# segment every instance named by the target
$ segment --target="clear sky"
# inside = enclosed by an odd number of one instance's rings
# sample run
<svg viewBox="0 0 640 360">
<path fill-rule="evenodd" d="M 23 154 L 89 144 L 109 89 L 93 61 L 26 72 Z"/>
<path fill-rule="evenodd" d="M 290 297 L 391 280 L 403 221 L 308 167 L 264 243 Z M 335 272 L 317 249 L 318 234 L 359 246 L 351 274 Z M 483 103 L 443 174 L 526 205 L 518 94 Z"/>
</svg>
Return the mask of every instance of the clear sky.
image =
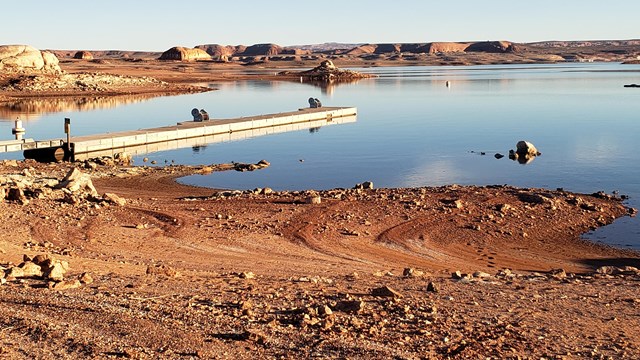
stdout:
<svg viewBox="0 0 640 360">
<path fill-rule="evenodd" d="M 173 46 L 193 46 L 201 44 L 248 45 L 259 43 L 275 43 L 283 46 L 329 42 L 360 43 L 504 40 L 519 42 L 559 40 L 640 39 L 640 0 L 394 0 L 390 1 L 340 0 L 307 1 L 293 0 L 254 1 L 158 0 L 11 0 L 2 2 L 2 20 L 0 24 L 0 44 L 28 44 L 41 49 L 100 50 L 106 49 L 163 51 Z"/>
</svg>

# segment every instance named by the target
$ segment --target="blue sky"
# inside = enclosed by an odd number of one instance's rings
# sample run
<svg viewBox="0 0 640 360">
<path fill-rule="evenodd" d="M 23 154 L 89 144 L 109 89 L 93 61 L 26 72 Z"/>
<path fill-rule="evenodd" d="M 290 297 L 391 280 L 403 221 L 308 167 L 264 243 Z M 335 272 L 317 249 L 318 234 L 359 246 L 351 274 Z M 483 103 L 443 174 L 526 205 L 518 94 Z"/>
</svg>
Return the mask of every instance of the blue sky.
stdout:
<svg viewBox="0 0 640 360">
<path fill-rule="evenodd" d="M 18 0 L 2 2 L 3 19 L 0 23 L 0 44 L 27 44 L 43 49 L 113 49 L 163 51 L 173 46 L 191 46 L 214 43 L 229 45 L 265 43 L 269 42 L 281 45 L 311 44 L 329 42 L 362 43 L 500 40 L 523 42 L 550 40 L 630 39 L 640 37 L 640 28 L 637 24 L 640 11 L 640 0 L 611 0 L 605 1 L 583 0 L 447 0 L 429 1 L 421 0 L 367 1 L 361 0 L 283 1 L 226 1 L 184 0 L 180 1 L 122 0 L 95 1 L 87 0 Z"/>
</svg>

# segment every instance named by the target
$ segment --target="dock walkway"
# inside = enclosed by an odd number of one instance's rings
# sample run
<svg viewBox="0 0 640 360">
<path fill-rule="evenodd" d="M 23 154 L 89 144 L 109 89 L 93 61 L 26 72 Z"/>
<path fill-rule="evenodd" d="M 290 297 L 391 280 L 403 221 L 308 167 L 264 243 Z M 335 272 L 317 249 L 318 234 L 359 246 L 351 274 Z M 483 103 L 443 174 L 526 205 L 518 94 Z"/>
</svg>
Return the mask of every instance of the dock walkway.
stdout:
<svg viewBox="0 0 640 360">
<path fill-rule="evenodd" d="M 358 110 L 354 107 L 324 107 L 320 108 L 307 108 L 296 111 L 227 119 L 213 119 L 199 122 L 191 121 L 181 122 L 171 126 L 75 137 L 71 138 L 71 159 L 80 160 L 90 157 L 109 155 L 124 151 L 134 154 L 166 150 L 191 146 L 204 145 L 215 142 L 227 141 L 281 132 L 297 130 L 322 126 L 334 123 L 354 122 Z"/>
</svg>

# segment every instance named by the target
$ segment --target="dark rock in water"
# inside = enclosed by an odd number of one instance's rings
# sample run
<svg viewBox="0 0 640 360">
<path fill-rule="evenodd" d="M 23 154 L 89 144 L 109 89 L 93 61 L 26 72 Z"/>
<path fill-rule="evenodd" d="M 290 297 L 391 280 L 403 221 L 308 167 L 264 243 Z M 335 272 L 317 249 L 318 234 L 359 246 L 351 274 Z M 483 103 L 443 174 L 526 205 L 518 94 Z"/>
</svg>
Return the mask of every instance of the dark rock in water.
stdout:
<svg viewBox="0 0 640 360">
<path fill-rule="evenodd" d="M 504 157 L 505 156 L 499 153 L 497 153 L 493 156 L 497 159 L 500 159 Z"/>
<path fill-rule="evenodd" d="M 509 158 L 514 161 L 517 160 L 521 164 L 527 164 L 534 160 L 536 157 L 542 155 L 533 144 L 529 142 L 525 141 L 519 141 L 516 146 L 516 150 L 509 150 Z"/>
<path fill-rule="evenodd" d="M 536 156 L 540 155 L 540 151 L 539 153 L 537 149 L 532 143 L 525 141 L 519 141 L 516 146 L 516 153 L 518 153 L 518 155 L 523 155 Z"/>
<path fill-rule="evenodd" d="M 624 87 L 629 88 L 640 88 L 640 85 L 638 84 L 626 84 L 628 85 L 624 85 Z"/>
</svg>

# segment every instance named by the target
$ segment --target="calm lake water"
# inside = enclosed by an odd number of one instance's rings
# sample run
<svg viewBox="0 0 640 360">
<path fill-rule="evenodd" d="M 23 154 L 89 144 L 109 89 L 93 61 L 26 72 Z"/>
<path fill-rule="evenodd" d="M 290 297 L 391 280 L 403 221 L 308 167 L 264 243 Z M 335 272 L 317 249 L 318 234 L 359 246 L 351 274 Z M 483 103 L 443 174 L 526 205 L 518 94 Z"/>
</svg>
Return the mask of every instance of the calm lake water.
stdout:
<svg viewBox="0 0 640 360">
<path fill-rule="evenodd" d="M 623 84 L 640 83 L 640 65 L 596 64 L 511 65 L 459 67 L 403 67 L 358 69 L 381 77 L 327 87 L 291 82 L 250 81 L 207 84 L 220 90 L 207 93 L 148 99 L 134 99 L 129 103 L 86 111 L 76 104 L 69 110 L 28 117 L 22 114 L 28 137 L 38 139 L 63 137 L 63 117 L 72 117 L 72 132 L 77 135 L 160 126 L 190 119 L 190 110 L 195 107 L 206 109 L 213 119 L 288 111 L 307 106 L 307 97 L 319 98 L 325 106 L 357 106 L 359 119 L 354 123 L 323 127 L 316 131 L 300 131 L 253 138 L 248 140 L 149 154 L 149 158 L 163 165 L 165 160 L 185 164 L 271 161 L 271 166 L 264 170 L 248 173 L 229 172 L 190 176 L 182 179 L 183 183 L 220 188 L 248 189 L 268 186 L 276 190 L 349 187 L 364 181 L 372 181 L 376 187 L 408 187 L 452 184 L 506 184 L 523 187 L 561 188 L 578 192 L 615 191 L 630 196 L 628 205 L 640 208 L 640 151 L 635 150 L 640 132 L 640 89 L 624 88 Z M 585 237 L 619 246 L 640 249 L 640 220 L 626 217 Z M 522 165 L 505 158 L 498 160 L 493 155 L 498 152 L 506 155 L 521 140 L 529 140 L 543 153 L 528 165 Z M 18 112 L 4 110 L 0 130 L 3 139 L 11 139 L 11 128 Z M 135 164 L 142 164 L 142 157 L 138 157 Z"/>
</svg>

